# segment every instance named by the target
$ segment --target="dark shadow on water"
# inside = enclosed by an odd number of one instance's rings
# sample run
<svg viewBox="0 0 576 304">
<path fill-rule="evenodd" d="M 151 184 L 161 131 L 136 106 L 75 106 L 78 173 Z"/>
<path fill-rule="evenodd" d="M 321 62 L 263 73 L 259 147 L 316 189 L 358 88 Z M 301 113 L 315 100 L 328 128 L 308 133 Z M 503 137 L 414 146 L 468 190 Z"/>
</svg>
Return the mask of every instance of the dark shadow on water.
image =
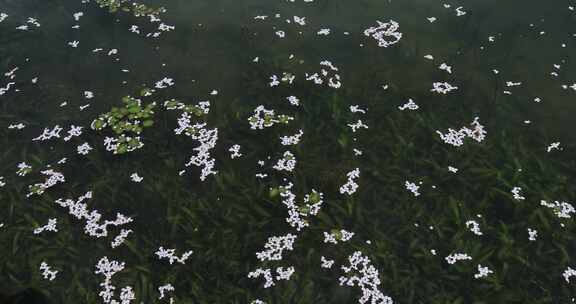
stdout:
<svg viewBox="0 0 576 304">
<path fill-rule="evenodd" d="M 27 289 L 23 290 L 16 293 L 8 294 L 9 293 L 0 292 L 0 304 L 49 304 L 51 303 L 46 296 L 41 293 L 41 292 L 37 290 L 32 288 Z"/>
</svg>

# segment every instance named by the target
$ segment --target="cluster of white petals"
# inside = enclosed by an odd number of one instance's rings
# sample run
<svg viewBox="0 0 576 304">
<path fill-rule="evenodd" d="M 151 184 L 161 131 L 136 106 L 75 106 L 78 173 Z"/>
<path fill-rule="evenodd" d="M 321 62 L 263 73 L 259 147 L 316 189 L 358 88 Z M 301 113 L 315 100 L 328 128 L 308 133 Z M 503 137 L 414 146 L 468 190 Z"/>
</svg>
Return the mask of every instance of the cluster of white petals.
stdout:
<svg viewBox="0 0 576 304">
<path fill-rule="evenodd" d="M 283 145 L 297 145 L 300 141 L 303 134 L 303 130 L 301 128 L 298 133 L 294 135 L 290 136 L 282 136 L 280 137 L 282 146 Z"/>
<path fill-rule="evenodd" d="M 355 193 L 358 188 L 358 184 L 355 181 L 355 179 L 359 178 L 360 174 L 360 170 L 361 169 L 357 168 L 347 173 L 348 180 L 345 184 L 340 187 L 340 193 L 343 194 L 345 193 L 349 195 Z"/>
<path fill-rule="evenodd" d="M 479 272 L 474 275 L 474 278 L 479 279 L 477 278 L 482 278 L 488 276 L 488 274 L 493 273 L 495 273 L 487 267 L 484 267 L 479 264 L 477 266 L 478 271 Z"/>
<path fill-rule="evenodd" d="M 131 222 L 134 220 L 119 213 L 116 214 L 116 218 L 114 221 L 106 220 L 102 223 L 100 223 L 102 216 L 97 210 L 88 211 L 86 203 L 83 203 L 84 200 L 92 198 L 92 192 L 90 191 L 81 196 L 75 201 L 71 199 L 58 199 L 54 202 L 64 208 L 68 208 L 69 213 L 78 219 L 86 221 L 85 229 L 85 233 L 91 236 L 98 238 L 104 237 L 108 235 L 108 226 L 120 226 Z"/>
<path fill-rule="evenodd" d="M 294 169 L 296 164 L 296 160 L 293 154 L 289 151 L 285 151 L 282 158 L 278 160 L 276 164 L 272 167 L 275 169 L 279 171 L 287 171 L 292 172 Z"/>
<path fill-rule="evenodd" d="M 409 181 L 405 181 L 405 185 L 406 189 L 412 192 L 415 197 L 419 196 L 420 194 L 418 191 L 420 187 L 415 183 Z"/>
<path fill-rule="evenodd" d="M 22 162 L 17 165 L 18 169 L 16 172 L 16 174 L 20 176 L 24 176 L 28 174 L 32 171 L 32 166 L 31 166 L 24 162 Z"/>
<path fill-rule="evenodd" d="M 34 194 L 39 195 L 45 192 L 45 190 L 56 185 L 56 184 L 65 182 L 65 176 L 60 172 L 55 171 L 52 169 L 48 169 L 40 172 L 48 177 L 46 179 L 43 183 L 39 183 L 29 186 L 30 192 L 26 195 L 28 197 Z"/>
<path fill-rule="evenodd" d="M 321 267 L 324 268 L 331 268 L 335 262 L 334 260 L 328 259 L 327 259 L 323 256 L 321 256 Z"/>
<path fill-rule="evenodd" d="M 433 85 L 433 89 L 431 89 L 432 92 L 443 93 L 441 94 L 446 94 L 454 90 L 458 89 L 458 87 L 454 86 L 447 82 L 434 82 Z"/>
<path fill-rule="evenodd" d="M 123 270 L 125 266 L 124 262 L 120 263 L 114 260 L 108 260 L 108 257 L 104 256 L 98 262 L 96 266 L 97 270 L 96 269 L 95 274 L 101 274 L 105 277 L 104 281 L 99 285 L 104 288 L 98 293 L 102 298 L 104 303 L 115 304 L 128 304 L 136 298 L 131 286 L 127 286 L 121 289 L 120 298 L 121 302 L 116 301 L 118 300 L 113 299 L 116 286 L 112 285 L 112 276 L 118 272 Z"/>
<path fill-rule="evenodd" d="M 290 183 L 285 186 L 280 186 L 280 195 L 282 198 L 282 203 L 287 207 L 288 211 L 288 217 L 286 217 L 286 221 L 291 225 L 289 226 L 296 228 L 297 232 L 310 225 L 307 221 L 302 218 L 307 215 L 305 212 L 301 212 L 301 210 L 296 204 L 296 195 L 290 191 L 293 185 L 294 184 Z"/>
<path fill-rule="evenodd" d="M 338 68 L 333 65 L 329 60 L 320 61 L 320 65 L 328 68 L 329 69 L 321 68 L 320 74 L 316 72 L 312 74 L 305 73 L 305 79 L 309 81 L 313 81 L 316 85 L 320 85 L 327 82 L 328 86 L 336 89 L 341 87 L 342 84 L 340 75 L 337 73 Z"/>
<path fill-rule="evenodd" d="M 155 88 L 161 89 L 166 88 L 175 84 L 173 80 L 173 79 L 166 77 L 155 83 Z"/>
<path fill-rule="evenodd" d="M 68 132 L 68 137 L 67 135 L 64 139 L 64 141 L 68 141 L 73 137 L 81 136 L 83 127 L 81 126 L 76 126 L 72 125 L 71 124 L 70 129 Z"/>
<path fill-rule="evenodd" d="M 479 224 L 479 223 L 473 220 L 470 220 L 465 223 L 467 228 L 475 234 L 478 235 L 483 235 L 483 234 L 480 229 Z"/>
<path fill-rule="evenodd" d="M 185 262 L 190 256 L 193 252 L 192 250 L 188 251 L 184 253 L 179 257 L 175 255 L 175 249 L 165 249 L 165 248 L 161 246 L 155 253 L 158 257 L 160 259 L 166 258 L 168 259 L 170 264 L 172 265 L 175 261 L 182 264 L 185 264 Z"/>
<path fill-rule="evenodd" d="M 47 224 L 43 226 L 34 229 L 33 233 L 35 234 L 39 234 L 43 232 L 44 231 L 50 231 L 57 232 L 58 230 L 56 226 L 57 222 L 57 220 L 56 218 L 52 218 L 50 219 L 49 219 Z"/>
<path fill-rule="evenodd" d="M 571 214 L 576 212 L 576 211 L 575 207 L 568 202 L 564 202 L 554 201 L 554 203 L 549 203 L 545 200 L 541 200 L 541 205 L 553 209 L 554 214 L 559 218 L 571 218 Z"/>
<path fill-rule="evenodd" d="M 378 43 L 378 47 L 388 47 L 395 44 L 399 42 L 402 37 L 402 33 L 398 31 L 400 25 L 395 21 L 391 20 L 388 22 L 382 22 L 377 20 L 377 26 L 368 28 L 364 31 L 364 35 L 374 38 Z"/>
<path fill-rule="evenodd" d="M 64 129 L 59 126 L 60 125 L 55 125 L 52 129 L 46 128 L 44 128 L 43 133 L 37 137 L 31 140 L 36 141 L 43 141 L 48 140 L 54 138 L 60 138 L 60 132 Z"/>
<path fill-rule="evenodd" d="M 513 198 L 517 200 L 525 200 L 525 197 L 520 194 L 520 193 L 522 190 L 522 188 L 518 187 L 514 187 L 511 191 L 512 195 L 513 193 Z"/>
<path fill-rule="evenodd" d="M 576 277 L 576 269 L 570 268 L 572 267 L 567 267 L 567 269 L 563 272 L 563 276 L 567 283 L 570 283 L 570 278 L 572 277 Z"/>
<path fill-rule="evenodd" d="M 368 126 L 361 121 L 363 120 L 358 120 L 356 123 L 352 124 L 348 124 L 348 125 L 352 130 L 352 132 L 356 132 L 357 130 L 357 129 L 361 128 L 368 129 Z"/>
<path fill-rule="evenodd" d="M 328 232 L 324 232 L 324 243 L 327 243 L 338 244 L 338 242 L 345 242 L 351 239 L 355 233 L 342 229 L 340 230 L 336 230 L 329 233 Z"/>
<path fill-rule="evenodd" d="M 555 142 L 551 143 L 549 146 L 548 145 L 546 149 L 548 153 L 555 149 L 556 150 L 561 150 L 560 144 L 562 143 L 559 142 Z"/>
<path fill-rule="evenodd" d="M 128 235 L 133 232 L 131 229 L 121 229 L 120 233 L 117 235 L 111 243 L 111 247 L 114 248 L 115 248 L 121 245 L 125 240 Z"/>
<path fill-rule="evenodd" d="M 175 289 L 172 284 L 169 283 L 158 287 L 158 292 L 159 290 L 160 295 L 158 299 L 163 299 L 165 296 L 165 292 L 170 291 L 174 291 Z"/>
<path fill-rule="evenodd" d="M 285 250 L 292 251 L 294 242 L 297 236 L 293 234 L 289 233 L 287 235 L 281 236 L 275 236 L 269 237 L 267 242 L 264 246 L 265 250 L 256 253 L 256 257 L 261 261 L 277 261 L 282 259 L 282 255 Z"/>
<path fill-rule="evenodd" d="M 90 143 L 86 142 L 78 146 L 77 147 L 77 153 L 83 155 L 87 155 L 93 148 L 88 144 Z"/>
<path fill-rule="evenodd" d="M 227 150 L 233 154 L 230 155 L 231 159 L 237 158 L 242 156 L 243 155 L 239 152 L 241 147 L 241 146 L 237 144 L 235 144 Z"/>
<path fill-rule="evenodd" d="M 445 260 L 450 264 L 453 264 L 460 260 L 472 260 L 472 257 L 464 253 L 453 253 L 455 254 L 451 254 L 446 257 L 445 256 Z"/>
<path fill-rule="evenodd" d="M 419 106 L 411 99 L 409 99 L 409 101 L 401 106 L 398 107 L 398 109 L 403 111 L 407 109 L 411 110 L 415 110 L 419 109 Z"/>
<path fill-rule="evenodd" d="M 295 270 L 293 266 L 284 268 L 284 267 L 276 267 L 277 276 L 273 278 L 272 271 L 270 268 L 265 269 L 259 268 L 249 273 L 248 276 L 250 278 L 256 278 L 262 276 L 264 276 L 265 281 L 264 288 L 268 288 L 275 285 L 274 279 L 279 280 L 289 280 Z"/>
<path fill-rule="evenodd" d="M 192 149 L 198 153 L 191 156 L 189 162 L 185 164 L 186 168 L 187 166 L 194 165 L 198 167 L 202 167 L 202 171 L 200 177 L 203 182 L 207 176 L 216 174 L 218 172 L 214 170 L 215 164 L 215 159 L 211 157 L 210 151 L 215 147 L 218 137 L 218 128 L 210 129 L 205 128 L 206 123 L 193 125 L 198 131 L 190 137 L 200 142 L 199 146 Z"/>
<path fill-rule="evenodd" d="M 363 256 L 361 251 L 355 251 L 348 259 L 350 266 L 341 266 L 342 270 L 349 276 L 340 276 L 339 281 L 340 285 L 357 286 L 361 288 L 362 292 L 362 296 L 359 300 L 360 304 L 368 303 L 375 304 L 392 304 L 393 302 L 389 296 L 385 296 L 379 289 L 380 282 L 378 270 L 372 265 L 370 260 L 367 256 Z"/>
<path fill-rule="evenodd" d="M 537 230 L 529 228 L 527 228 L 529 236 L 529 241 L 536 241 L 536 239 L 538 232 Z"/>
<path fill-rule="evenodd" d="M 45 262 L 41 262 L 40 269 L 42 271 L 42 275 L 44 279 L 47 279 L 51 281 L 55 279 L 56 278 L 56 274 L 60 271 L 55 270 L 51 270 L 51 267 Z"/>
<path fill-rule="evenodd" d="M 451 128 L 448 129 L 449 133 L 443 133 L 437 130 L 436 132 L 444 142 L 454 146 L 462 146 L 464 143 L 464 138 L 469 137 L 477 141 L 478 142 L 482 142 L 485 138 L 487 133 L 482 125 L 478 121 L 479 117 L 475 117 L 474 121 L 470 124 L 474 127 L 471 129 L 466 127 L 462 127 L 459 131 L 457 131 Z"/>
</svg>

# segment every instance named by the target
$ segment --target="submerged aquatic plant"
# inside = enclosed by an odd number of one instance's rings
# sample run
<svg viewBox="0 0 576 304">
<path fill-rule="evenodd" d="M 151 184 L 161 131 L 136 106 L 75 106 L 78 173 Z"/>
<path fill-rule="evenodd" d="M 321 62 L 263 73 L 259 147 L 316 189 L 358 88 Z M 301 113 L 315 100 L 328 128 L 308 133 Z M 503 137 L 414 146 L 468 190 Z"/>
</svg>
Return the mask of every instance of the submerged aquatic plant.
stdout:
<svg viewBox="0 0 576 304">
<path fill-rule="evenodd" d="M 258 15 L 247 22 L 244 7 L 238 15 L 234 7 L 165 2 L 167 7 L 173 6 L 178 28 L 162 23 L 159 16 L 167 10 L 128 0 L 96 0 L 96 4 L 113 13 L 123 11 L 157 24 L 157 32 L 147 33 L 125 13 L 107 28 L 85 22 L 92 13 L 67 10 L 41 10 L 38 16 L 21 16 L 16 12 L 0 12 L 0 37 L 16 31 L 30 40 L 7 41 L 22 52 L 0 62 L 4 72 L 0 74 L 0 152 L 6 172 L 0 171 L 0 199 L 4 211 L 0 219 L 0 263 L 0 286 L 36 286 L 59 303 L 332 303 L 490 303 L 552 304 L 574 301 L 574 215 L 574 162 L 567 156 L 576 147 L 560 133 L 549 138 L 533 129 L 542 120 L 523 110 L 572 96 L 570 53 L 550 48 L 550 54 L 566 54 L 553 65 L 537 56 L 529 65 L 513 55 L 521 49 L 504 43 L 513 33 L 494 34 L 496 25 L 490 23 L 486 40 L 479 27 L 482 9 L 434 3 L 425 9 L 409 10 L 417 1 L 370 1 L 335 15 L 316 13 L 319 6 L 343 5 L 328 1 L 285 0 L 279 10 L 272 1 L 258 8 Z M 45 77 L 54 67 L 49 58 L 53 49 L 67 53 L 75 70 L 111 68 L 87 88 L 81 78 Z M 43 15 L 70 11 L 71 36 L 37 34 L 52 23 Z M 536 86 L 538 98 L 530 88 L 536 80 L 520 77 L 545 62 L 552 87 Z M 357 28 L 367 20 L 346 20 L 350 14 L 383 20 L 378 13 L 385 12 L 403 23 L 390 20 L 365 29 Z M 136 94 L 126 96 L 125 89 L 149 75 L 163 75 Z M 68 93 L 87 102 L 75 108 L 74 100 L 60 101 Z M 557 48 L 574 48 L 564 34 Z M 473 117 L 469 125 L 438 131 Z M 123 96 L 120 105 L 113 104 L 114 99 L 98 100 L 104 96 Z M 112 157 L 99 148 L 103 135 L 105 150 L 125 157 Z M 199 178 L 189 179 L 184 173 L 197 169 Z M 532 29 L 544 36 L 541 21 Z M 166 39 L 139 40 L 156 37 L 167 31 Z M 460 30 L 455 39 L 446 28 Z M 102 108 L 108 112 L 101 114 L 90 112 Z M 83 132 L 87 124 L 94 132 Z"/>
</svg>

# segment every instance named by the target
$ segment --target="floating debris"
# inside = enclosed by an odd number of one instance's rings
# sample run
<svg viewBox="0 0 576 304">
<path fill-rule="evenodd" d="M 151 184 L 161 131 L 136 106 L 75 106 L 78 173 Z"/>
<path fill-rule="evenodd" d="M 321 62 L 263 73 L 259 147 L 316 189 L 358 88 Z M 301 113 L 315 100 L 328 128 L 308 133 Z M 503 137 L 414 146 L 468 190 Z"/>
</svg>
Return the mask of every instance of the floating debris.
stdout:
<svg viewBox="0 0 576 304">
<path fill-rule="evenodd" d="M 377 27 L 371 27 L 365 30 L 364 33 L 365 36 L 369 36 L 373 38 L 378 41 L 378 47 L 388 47 L 395 44 L 399 42 L 402 37 L 402 33 L 398 32 L 399 24 L 395 21 L 391 20 L 388 22 L 381 22 L 377 20 Z"/>
</svg>

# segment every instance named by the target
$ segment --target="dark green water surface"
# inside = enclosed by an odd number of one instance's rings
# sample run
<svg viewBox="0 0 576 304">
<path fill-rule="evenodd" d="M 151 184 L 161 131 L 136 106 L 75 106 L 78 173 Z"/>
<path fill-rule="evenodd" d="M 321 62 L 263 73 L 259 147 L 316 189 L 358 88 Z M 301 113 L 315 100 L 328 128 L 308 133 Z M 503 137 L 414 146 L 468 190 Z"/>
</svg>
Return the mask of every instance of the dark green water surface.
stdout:
<svg viewBox="0 0 576 304">
<path fill-rule="evenodd" d="M 150 8 L 166 8 L 155 17 L 135 16 L 133 0 L 0 0 L 0 304 L 9 303 L 316 303 L 420 303 L 425 304 L 574 303 L 576 296 L 576 132 L 573 125 L 576 112 L 576 1 L 499 0 L 472 1 L 392 0 L 159 0 L 142 2 Z M 115 137 L 107 112 L 122 122 L 155 102 L 154 112 L 138 118 L 142 133 L 123 132 L 130 137 L 139 136 L 143 147 L 114 154 L 106 148 L 105 139 Z M 399 42 L 384 48 L 364 32 L 379 22 L 398 23 Z M 280 259 L 258 259 L 270 237 L 295 235 L 293 246 L 283 251 Z M 272 120 L 291 119 L 260 129 L 252 129 L 249 120 L 259 106 L 275 111 Z M 176 134 L 183 110 L 164 106 L 166 101 L 190 106 L 189 134 Z M 438 133 L 447 134 L 450 129 L 464 137 L 461 147 L 444 142 Z M 61 202 L 75 202 L 88 192 L 83 217 Z M 124 265 L 107 277 L 96 266 L 108 260 Z M 279 170 L 277 166 L 287 151 L 297 160 L 293 170 Z M 486 137 L 477 141 L 466 134 L 475 118 Z M 192 251 L 182 262 L 158 256 L 159 248 L 174 249 L 176 258 Z M 305 195 L 322 192 L 322 206 L 316 214 Z M 264 275 L 253 279 L 248 274 L 259 269 L 271 271 L 273 286 L 266 287 Z M 431 91 L 437 82 L 446 82 L 458 88 L 445 94 Z M 367 258 L 366 264 L 348 272 L 354 252 Z M 300 229 L 288 221 L 290 208 L 308 224 Z M 106 226 L 107 236 L 90 235 L 89 223 Z M 203 165 L 188 164 L 193 154 L 214 167 L 203 175 Z M 302 130 L 300 142 L 283 146 L 280 137 L 296 135 Z M 62 128 L 58 135 L 43 141 L 33 139 L 56 127 Z M 55 218 L 57 231 L 33 232 Z M 48 176 L 55 171 L 65 179 L 49 186 Z M 122 231 L 131 231 L 118 247 L 111 244 Z M 291 266 L 295 271 L 287 281 L 276 276 Z M 72 125 L 83 127 L 80 135 L 66 138 Z M 56 272 L 53 280 L 41 267 L 43 261 Z M 128 223 L 113 225 L 118 213 L 130 219 Z M 315 73 L 325 81 L 319 85 L 305 78 Z M 398 109 L 411 100 L 419 106 L 416 110 Z M 240 145 L 240 157 L 231 158 L 231 146 Z M 19 163 L 31 166 L 31 171 L 19 176 Z M 365 281 L 340 284 L 355 274 Z M 325 235 L 336 232 L 336 245 L 326 241 Z M 93 149 L 84 155 L 77 150 L 84 143 Z M 451 264 L 450 258 L 458 253 L 468 257 Z M 173 285 L 162 299 L 158 287 Z M 358 188 L 348 194 L 340 187 L 353 184 Z M 99 117 L 108 122 L 102 129 L 94 126 Z M 140 107 L 125 105 L 129 99 L 140 100 Z M 122 8 L 112 11 L 105 5 L 119 2 Z M 331 268 L 322 267 L 323 259 L 335 261 Z M 298 97 L 299 105 L 289 104 L 288 96 Z M 201 113 L 202 101 L 209 101 L 207 113 Z M 163 78 L 174 85 L 155 87 Z M 294 76 L 293 82 L 281 81 L 282 75 Z M 355 234 L 347 241 L 341 229 Z M 144 179 L 138 183 L 130 177 L 135 173 Z M 327 86 L 330 76 L 340 87 Z M 360 177 L 348 178 L 358 168 Z M 492 272 L 480 276 L 483 266 Z M 275 74 L 280 84 L 270 85 Z M 120 297 L 133 292 L 134 299 Z M 355 105 L 366 113 L 350 110 Z M 293 193 L 294 205 L 287 203 Z"/>
</svg>

